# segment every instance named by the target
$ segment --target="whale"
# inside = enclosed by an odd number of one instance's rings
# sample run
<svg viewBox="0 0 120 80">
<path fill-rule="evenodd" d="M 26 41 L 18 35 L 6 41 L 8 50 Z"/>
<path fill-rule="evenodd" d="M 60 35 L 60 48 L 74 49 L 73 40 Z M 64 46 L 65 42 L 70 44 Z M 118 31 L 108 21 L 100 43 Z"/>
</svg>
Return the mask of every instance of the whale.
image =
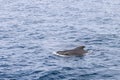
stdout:
<svg viewBox="0 0 120 80">
<path fill-rule="evenodd" d="M 74 48 L 75 49 L 61 51 L 57 51 L 56 54 L 60 55 L 69 56 L 82 56 L 86 54 L 87 53 L 89 52 L 86 50 L 84 50 L 85 46 L 81 46 Z"/>
</svg>

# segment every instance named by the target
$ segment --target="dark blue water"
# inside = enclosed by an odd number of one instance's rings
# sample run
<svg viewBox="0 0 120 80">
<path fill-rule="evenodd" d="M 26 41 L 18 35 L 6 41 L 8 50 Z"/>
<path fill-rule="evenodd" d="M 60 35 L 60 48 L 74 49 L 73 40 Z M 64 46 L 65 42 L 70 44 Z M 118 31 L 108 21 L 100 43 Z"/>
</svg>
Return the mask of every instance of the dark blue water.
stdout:
<svg viewBox="0 0 120 80">
<path fill-rule="evenodd" d="M 0 80 L 120 80 L 120 0 L 113 0 L 115 1 L 109 0 L 0 0 Z M 75 48 L 75 47 L 82 45 L 85 45 L 87 50 L 93 52 L 83 57 L 62 57 L 51 54 L 55 51 Z"/>
</svg>

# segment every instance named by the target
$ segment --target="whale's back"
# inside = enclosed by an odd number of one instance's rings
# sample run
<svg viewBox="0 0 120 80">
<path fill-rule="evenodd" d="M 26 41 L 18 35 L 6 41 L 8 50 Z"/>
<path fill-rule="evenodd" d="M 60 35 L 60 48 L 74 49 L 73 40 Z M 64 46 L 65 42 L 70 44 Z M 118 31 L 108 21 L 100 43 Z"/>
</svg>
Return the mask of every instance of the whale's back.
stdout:
<svg viewBox="0 0 120 80">
<path fill-rule="evenodd" d="M 88 52 L 85 50 L 84 51 L 85 46 L 81 46 L 79 47 L 78 47 L 74 49 L 61 51 L 57 51 L 57 54 L 61 55 L 65 55 L 69 56 L 72 55 L 81 56 L 85 54 L 86 53 Z"/>
</svg>

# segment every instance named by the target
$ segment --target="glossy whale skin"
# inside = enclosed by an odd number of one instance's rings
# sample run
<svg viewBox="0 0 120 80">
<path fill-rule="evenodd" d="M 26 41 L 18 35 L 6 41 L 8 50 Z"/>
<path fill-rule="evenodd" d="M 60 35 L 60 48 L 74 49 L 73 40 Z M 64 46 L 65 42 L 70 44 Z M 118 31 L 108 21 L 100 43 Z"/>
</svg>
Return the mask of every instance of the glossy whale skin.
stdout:
<svg viewBox="0 0 120 80">
<path fill-rule="evenodd" d="M 74 49 L 61 51 L 57 51 L 57 54 L 61 55 L 65 55 L 69 56 L 74 55 L 78 56 L 82 56 L 86 53 L 88 52 L 85 50 L 84 51 L 85 46 L 80 46 Z"/>
</svg>

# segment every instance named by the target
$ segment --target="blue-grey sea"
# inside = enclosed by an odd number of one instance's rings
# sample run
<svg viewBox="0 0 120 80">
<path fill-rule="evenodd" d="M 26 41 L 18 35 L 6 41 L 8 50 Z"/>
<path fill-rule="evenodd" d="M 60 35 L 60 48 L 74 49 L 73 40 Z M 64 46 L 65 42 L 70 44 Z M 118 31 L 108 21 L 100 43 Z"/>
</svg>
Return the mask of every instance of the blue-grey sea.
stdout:
<svg viewBox="0 0 120 80">
<path fill-rule="evenodd" d="M 0 80 L 120 80 L 120 0 L 0 0 Z M 63 57 L 52 54 L 56 51 L 72 49 L 82 45 L 87 46 L 84 48 L 90 52 L 82 57 L 73 56 L 67 57 Z"/>
</svg>

